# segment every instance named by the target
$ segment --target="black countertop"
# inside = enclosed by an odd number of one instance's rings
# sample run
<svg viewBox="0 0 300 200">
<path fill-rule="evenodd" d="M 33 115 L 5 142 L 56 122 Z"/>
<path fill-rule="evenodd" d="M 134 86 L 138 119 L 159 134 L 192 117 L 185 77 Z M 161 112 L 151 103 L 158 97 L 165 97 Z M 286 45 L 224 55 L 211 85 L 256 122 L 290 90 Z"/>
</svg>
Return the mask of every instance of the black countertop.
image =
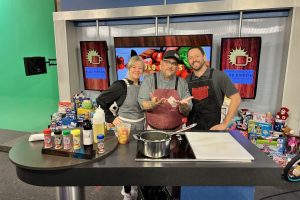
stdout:
<svg viewBox="0 0 300 200">
<path fill-rule="evenodd" d="M 113 185 L 198 185 L 225 186 L 234 186 L 238 185 L 243 186 L 271 186 L 282 185 L 281 172 L 281 168 L 247 139 L 238 132 L 232 131 L 231 135 L 256 159 L 251 162 L 186 162 L 140 162 L 135 161 L 137 142 L 132 139 L 130 143 L 126 145 L 118 145 L 117 149 L 110 155 L 106 158 L 99 161 L 84 163 L 79 163 L 80 165 L 63 169 L 54 168 L 47 164 L 62 159 L 57 156 L 45 155 L 37 157 L 33 156 L 33 152 L 39 151 L 42 147 L 42 142 L 33 143 L 28 143 L 25 139 L 13 147 L 9 153 L 10 160 L 16 165 L 17 175 L 21 180 L 32 185 L 47 186 L 78 186 Z"/>
</svg>

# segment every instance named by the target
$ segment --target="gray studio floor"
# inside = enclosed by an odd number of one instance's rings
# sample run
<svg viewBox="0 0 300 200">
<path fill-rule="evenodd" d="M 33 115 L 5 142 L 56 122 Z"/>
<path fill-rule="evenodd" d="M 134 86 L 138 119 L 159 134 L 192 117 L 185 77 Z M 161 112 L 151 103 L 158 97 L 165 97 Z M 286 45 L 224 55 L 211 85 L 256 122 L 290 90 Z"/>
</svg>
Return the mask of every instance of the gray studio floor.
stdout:
<svg viewBox="0 0 300 200">
<path fill-rule="evenodd" d="M 42 187 L 30 185 L 25 183 L 18 179 L 16 172 L 15 167 L 9 160 L 8 155 L 8 151 L 10 147 L 17 143 L 19 138 L 24 136 L 29 133 L 20 134 L 20 132 L 11 131 L 5 130 L 0 130 L 0 200 L 52 200 L 56 199 L 56 187 Z M 271 200 L 296 200 L 300 199 L 300 183 L 295 184 L 289 184 L 289 186 L 281 187 L 255 187 L 255 200 L 264 200 L 262 199 Z M 120 194 L 121 186 L 96 186 L 92 187 L 86 187 L 86 200 L 122 200 L 123 196 Z M 281 193 L 281 195 L 275 196 L 276 195 Z M 273 197 L 270 196 L 274 195 Z"/>
</svg>

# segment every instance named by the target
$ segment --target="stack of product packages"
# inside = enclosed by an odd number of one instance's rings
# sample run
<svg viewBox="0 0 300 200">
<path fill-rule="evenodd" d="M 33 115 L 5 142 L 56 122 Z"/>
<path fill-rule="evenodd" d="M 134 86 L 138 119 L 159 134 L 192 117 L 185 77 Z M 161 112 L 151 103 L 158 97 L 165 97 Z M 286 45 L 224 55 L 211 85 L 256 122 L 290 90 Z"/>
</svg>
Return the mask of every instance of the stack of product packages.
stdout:
<svg viewBox="0 0 300 200">
<path fill-rule="evenodd" d="M 59 102 L 58 112 L 51 115 L 51 122 L 49 128 L 54 134 L 54 140 L 53 145 L 45 143 L 44 147 L 51 148 L 58 150 L 69 151 L 74 151 L 82 149 L 87 147 L 92 148 L 99 153 L 103 153 L 103 142 L 106 134 L 105 117 L 104 111 L 99 107 L 90 99 L 85 97 L 82 92 L 79 94 L 74 95 L 71 102 Z M 59 132 L 62 133 L 61 145 L 57 144 L 60 142 L 56 136 Z M 69 135 L 69 139 L 65 135 Z M 100 144 L 100 148 L 98 145 L 95 144 Z M 96 148 L 99 147 L 100 149 Z"/>
</svg>

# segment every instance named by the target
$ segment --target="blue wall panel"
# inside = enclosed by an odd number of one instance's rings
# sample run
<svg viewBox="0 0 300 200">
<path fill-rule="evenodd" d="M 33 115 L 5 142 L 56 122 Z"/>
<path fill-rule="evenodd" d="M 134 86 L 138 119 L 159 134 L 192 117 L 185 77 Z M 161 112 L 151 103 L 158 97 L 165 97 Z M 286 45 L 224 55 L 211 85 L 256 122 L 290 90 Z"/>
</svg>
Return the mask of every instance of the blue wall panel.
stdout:
<svg viewBox="0 0 300 200">
<path fill-rule="evenodd" d="M 237 13 L 226 13 L 224 14 L 212 14 L 206 15 L 184 16 L 174 16 L 170 17 L 170 23 L 195 22 L 206 21 L 212 21 L 235 20 L 239 20 L 241 14 Z M 151 24 L 155 24 L 155 19 L 152 17 L 149 18 L 131 19 L 102 20 L 99 23 L 100 26 L 105 26 L 128 25 Z M 284 17 L 288 17 L 289 15 L 289 10 L 279 10 L 277 11 L 252 12 L 245 12 L 243 15 L 243 19 L 256 19 L 267 18 Z M 96 21 L 94 20 L 92 21 L 87 21 L 75 22 L 75 26 L 79 27 L 90 26 L 96 26 Z M 161 17 L 157 20 L 159 24 L 164 24 L 167 22 L 166 17 Z"/>
<path fill-rule="evenodd" d="M 133 7 L 138 6 L 162 5 L 164 5 L 165 0 L 150 0 L 152 1 L 146 0 L 130 0 L 132 1 L 124 0 L 61 0 L 61 11 L 82 10 L 100 9 L 109 8 Z M 219 0 L 167 0 L 166 3 L 168 4 L 189 3 L 197 2 L 214 1 L 221 1 Z"/>
<path fill-rule="evenodd" d="M 125 0 L 61 0 L 61 9 L 62 11 L 81 10 L 101 9 L 108 8 L 112 8 L 131 7 L 140 6 L 159 5 L 163 5 L 165 1 L 161 0 L 153 0 L 149 1 L 145 0 L 133 0 L 129 1 Z"/>
</svg>

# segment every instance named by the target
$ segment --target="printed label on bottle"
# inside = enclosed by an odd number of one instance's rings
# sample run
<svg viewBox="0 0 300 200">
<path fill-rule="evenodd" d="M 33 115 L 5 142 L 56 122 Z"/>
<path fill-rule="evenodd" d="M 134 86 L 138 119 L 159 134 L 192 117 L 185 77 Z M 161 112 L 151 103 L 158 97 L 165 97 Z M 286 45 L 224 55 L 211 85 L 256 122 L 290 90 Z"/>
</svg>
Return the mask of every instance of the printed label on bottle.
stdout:
<svg viewBox="0 0 300 200">
<path fill-rule="evenodd" d="M 105 136 L 105 127 L 104 123 L 100 123 L 102 124 L 93 124 L 93 131 L 94 139 L 94 143 L 97 143 L 97 135 L 100 134 L 104 134 Z"/>
<path fill-rule="evenodd" d="M 63 139 L 63 143 L 64 149 L 69 150 L 67 149 L 71 149 L 71 139 L 68 135 L 68 137 L 64 137 Z"/>
<path fill-rule="evenodd" d="M 55 148 L 56 149 L 61 149 L 62 147 L 62 140 L 61 136 L 55 136 L 54 140 Z"/>
<path fill-rule="evenodd" d="M 97 145 L 98 149 L 98 153 L 104 153 L 105 149 L 104 151 L 104 143 L 101 141 L 100 143 L 99 141 Z"/>
<path fill-rule="evenodd" d="M 51 148 L 52 147 L 51 136 L 52 135 L 44 135 L 44 148 Z"/>
<path fill-rule="evenodd" d="M 75 136 L 77 137 L 73 137 L 73 148 L 76 149 L 80 149 L 81 148 L 80 141 L 80 135 L 79 137 Z"/>
<path fill-rule="evenodd" d="M 83 130 L 83 144 L 85 145 L 89 145 L 93 144 L 93 131 L 91 130 Z"/>
</svg>

